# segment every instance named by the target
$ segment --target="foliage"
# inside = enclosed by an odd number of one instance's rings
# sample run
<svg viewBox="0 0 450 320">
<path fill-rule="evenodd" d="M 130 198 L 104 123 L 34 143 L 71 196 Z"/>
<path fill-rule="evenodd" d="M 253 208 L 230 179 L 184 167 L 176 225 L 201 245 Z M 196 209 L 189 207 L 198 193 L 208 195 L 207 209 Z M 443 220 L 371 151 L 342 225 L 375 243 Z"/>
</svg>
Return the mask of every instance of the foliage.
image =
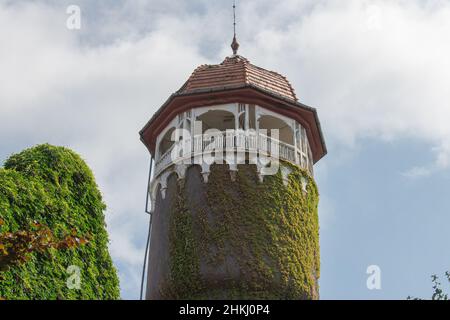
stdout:
<svg viewBox="0 0 450 320">
<path fill-rule="evenodd" d="M 17 265 L 1 273 L 3 278 L 0 282 L 0 296 L 9 299 L 115 299 L 119 298 L 118 278 L 107 248 L 108 236 L 105 228 L 104 215 L 105 206 L 91 170 L 79 156 L 69 149 L 47 145 L 41 145 L 12 156 L 5 162 L 4 169 L 0 168 L 0 217 L 3 222 L 2 233 L 18 236 L 17 241 L 28 239 L 47 248 L 28 254 L 27 263 Z M 70 275 L 65 271 L 72 265 L 80 267 L 81 273 L 81 290 L 68 289 L 66 282 Z M 75 247 L 71 250 L 58 250 L 59 246 L 73 245 L 74 235 L 90 236 L 88 245 Z M 29 235 L 25 230 L 34 231 L 39 234 Z M 34 221 L 39 221 L 44 227 L 37 227 Z M 79 238 L 80 243 L 86 241 Z M 33 241 L 30 237 L 37 237 Z"/>
<path fill-rule="evenodd" d="M 55 249 L 59 250 L 75 248 L 77 246 L 87 244 L 89 240 L 77 237 L 75 229 L 72 234 L 66 236 L 62 239 L 57 239 L 49 228 L 41 225 L 39 223 L 35 222 L 32 230 L 20 231 L 14 232 L 0 233 L 0 272 L 5 271 L 12 267 L 17 266 L 28 261 L 31 257 L 31 254 L 35 252 L 44 253 L 51 249 Z M 5 223 L 0 219 L 0 227 Z M 0 281 L 2 278 L 0 273 L 0 275 Z"/>
<path fill-rule="evenodd" d="M 203 190 L 190 190 L 184 185 L 190 182 L 178 181 L 178 195 L 172 210 L 169 236 L 170 244 L 170 277 L 163 296 L 170 299 L 317 299 L 320 262 L 319 253 L 319 231 L 317 207 L 318 203 L 318 192 L 313 179 L 302 169 L 285 163 L 291 170 L 288 180 L 288 185 L 284 186 L 281 171 L 277 175 L 265 177 L 264 182 L 260 183 L 256 174 L 256 167 L 247 165 L 239 166 L 236 181 L 232 181 L 227 167 L 223 165 L 213 165 L 208 181 Z M 302 180 L 307 182 L 306 193 L 303 189 Z M 204 194 L 196 199 L 192 192 Z"/>
<path fill-rule="evenodd" d="M 449 296 L 447 292 L 446 294 L 442 288 L 442 285 L 439 280 L 439 278 L 436 274 L 431 276 L 432 282 L 433 293 L 431 299 L 432 300 L 449 300 Z M 445 275 L 446 279 L 450 284 L 450 272 L 446 272 Z M 422 300 L 418 298 L 413 298 L 409 296 L 407 299 L 410 300 Z"/>
</svg>

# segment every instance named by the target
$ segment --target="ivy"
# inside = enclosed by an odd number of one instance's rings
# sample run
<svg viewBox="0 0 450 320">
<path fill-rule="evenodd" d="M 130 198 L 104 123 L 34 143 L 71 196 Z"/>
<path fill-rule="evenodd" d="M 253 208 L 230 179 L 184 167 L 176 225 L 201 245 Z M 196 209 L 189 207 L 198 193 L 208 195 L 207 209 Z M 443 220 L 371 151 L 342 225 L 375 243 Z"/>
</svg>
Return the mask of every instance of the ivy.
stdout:
<svg viewBox="0 0 450 320">
<path fill-rule="evenodd" d="M 13 233 L 22 230 L 30 230 L 36 221 L 49 228 L 56 238 L 63 238 L 70 234 L 78 234 L 89 238 L 88 244 L 69 250 L 61 250 L 51 249 L 47 251 L 33 253 L 25 263 L 1 273 L 0 288 L 0 297 L 8 299 L 119 299 L 119 284 L 117 275 L 108 251 L 108 237 L 105 226 L 104 217 L 105 206 L 91 170 L 77 154 L 67 148 L 50 146 L 46 144 L 37 146 L 10 157 L 0 169 L 0 218 L 3 223 L 0 232 Z M 67 268 L 73 265 L 81 269 L 81 289 L 69 289 L 66 283 L 69 276 Z"/>
<path fill-rule="evenodd" d="M 185 185 L 189 185 L 189 173 L 186 181 L 178 181 L 178 193 L 170 217 L 169 239 L 170 243 L 170 277 L 166 286 L 165 298 L 192 299 L 318 299 L 318 280 L 320 273 L 318 206 L 318 192 L 315 182 L 306 171 L 284 162 L 282 166 L 290 166 L 291 173 L 285 186 L 281 172 L 273 176 L 267 176 L 262 184 L 258 180 L 255 166 L 244 165 L 240 166 L 237 174 L 236 181 L 232 181 L 226 165 L 213 165 L 207 184 L 195 191 L 201 195 L 193 197 L 188 195 Z M 302 183 L 305 178 L 307 184 L 305 193 Z"/>
</svg>

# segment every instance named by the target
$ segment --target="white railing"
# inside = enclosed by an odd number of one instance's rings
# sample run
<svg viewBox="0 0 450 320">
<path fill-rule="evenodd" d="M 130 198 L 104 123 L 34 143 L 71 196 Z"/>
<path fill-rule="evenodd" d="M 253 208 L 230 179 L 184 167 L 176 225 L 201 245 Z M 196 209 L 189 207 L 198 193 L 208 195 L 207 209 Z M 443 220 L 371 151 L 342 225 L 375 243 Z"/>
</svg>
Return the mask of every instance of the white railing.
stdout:
<svg viewBox="0 0 450 320">
<path fill-rule="evenodd" d="M 172 159 L 172 152 L 175 146 L 176 145 L 172 145 L 160 158 L 155 164 L 155 177 L 157 174 L 158 176 L 160 172 L 167 167 L 172 164 L 173 160 Z"/>
<path fill-rule="evenodd" d="M 182 140 L 177 143 L 182 144 L 183 148 L 178 148 L 177 154 L 172 154 L 175 148 L 175 144 L 170 147 L 155 163 L 155 177 L 171 165 L 202 154 L 206 152 L 237 151 L 241 151 L 259 153 L 259 155 L 282 159 L 290 162 L 308 170 L 312 175 L 312 166 L 307 156 L 294 146 L 283 142 L 263 134 L 254 132 L 247 132 L 239 130 L 234 132 L 220 132 L 209 134 L 198 135 L 193 138 Z"/>
</svg>

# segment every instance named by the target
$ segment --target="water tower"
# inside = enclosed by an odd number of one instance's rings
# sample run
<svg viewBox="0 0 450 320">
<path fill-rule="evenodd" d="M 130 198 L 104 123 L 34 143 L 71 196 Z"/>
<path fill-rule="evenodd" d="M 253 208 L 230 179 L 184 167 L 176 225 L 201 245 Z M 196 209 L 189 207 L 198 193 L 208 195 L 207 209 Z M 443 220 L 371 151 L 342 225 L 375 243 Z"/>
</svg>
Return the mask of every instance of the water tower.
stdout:
<svg viewBox="0 0 450 320">
<path fill-rule="evenodd" d="M 153 176 L 149 184 L 152 221 L 148 265 L 146 299 L 317 299 L 320 264 L 319 248 L 318 191 L 313 176 L 313 165 L 327 153 L 316 110 L 299 102 L 291 85 L 283 75 L 256 66 L 237 53 L 238 45 L 235 37 L 232 44 L 233 54 L 218 65 L 200 65 L 181 88 L 167 100 L 140 132 L 141 139 L 148 149 L 154 162 Z"/>
</svg>

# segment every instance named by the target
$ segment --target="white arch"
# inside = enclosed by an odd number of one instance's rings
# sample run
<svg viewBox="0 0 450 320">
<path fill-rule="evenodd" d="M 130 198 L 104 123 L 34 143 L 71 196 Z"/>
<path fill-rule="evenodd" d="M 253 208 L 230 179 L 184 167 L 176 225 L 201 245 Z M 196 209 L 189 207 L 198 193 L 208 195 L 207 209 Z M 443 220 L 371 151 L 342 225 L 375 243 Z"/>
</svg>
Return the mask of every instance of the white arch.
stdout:
<svg viewBox="0 0 450 320">
<path fill-rule="evenodd" d="M 209 106 L 197 108 L 195 110 L 195 116 L 198 117 L 209 111 L 219 110 L 223 111 L 227 111 L 233 113 L 236 117 L 237 113 L 237 104 L 225 104 L 221 105 Z"/>
</svg>

